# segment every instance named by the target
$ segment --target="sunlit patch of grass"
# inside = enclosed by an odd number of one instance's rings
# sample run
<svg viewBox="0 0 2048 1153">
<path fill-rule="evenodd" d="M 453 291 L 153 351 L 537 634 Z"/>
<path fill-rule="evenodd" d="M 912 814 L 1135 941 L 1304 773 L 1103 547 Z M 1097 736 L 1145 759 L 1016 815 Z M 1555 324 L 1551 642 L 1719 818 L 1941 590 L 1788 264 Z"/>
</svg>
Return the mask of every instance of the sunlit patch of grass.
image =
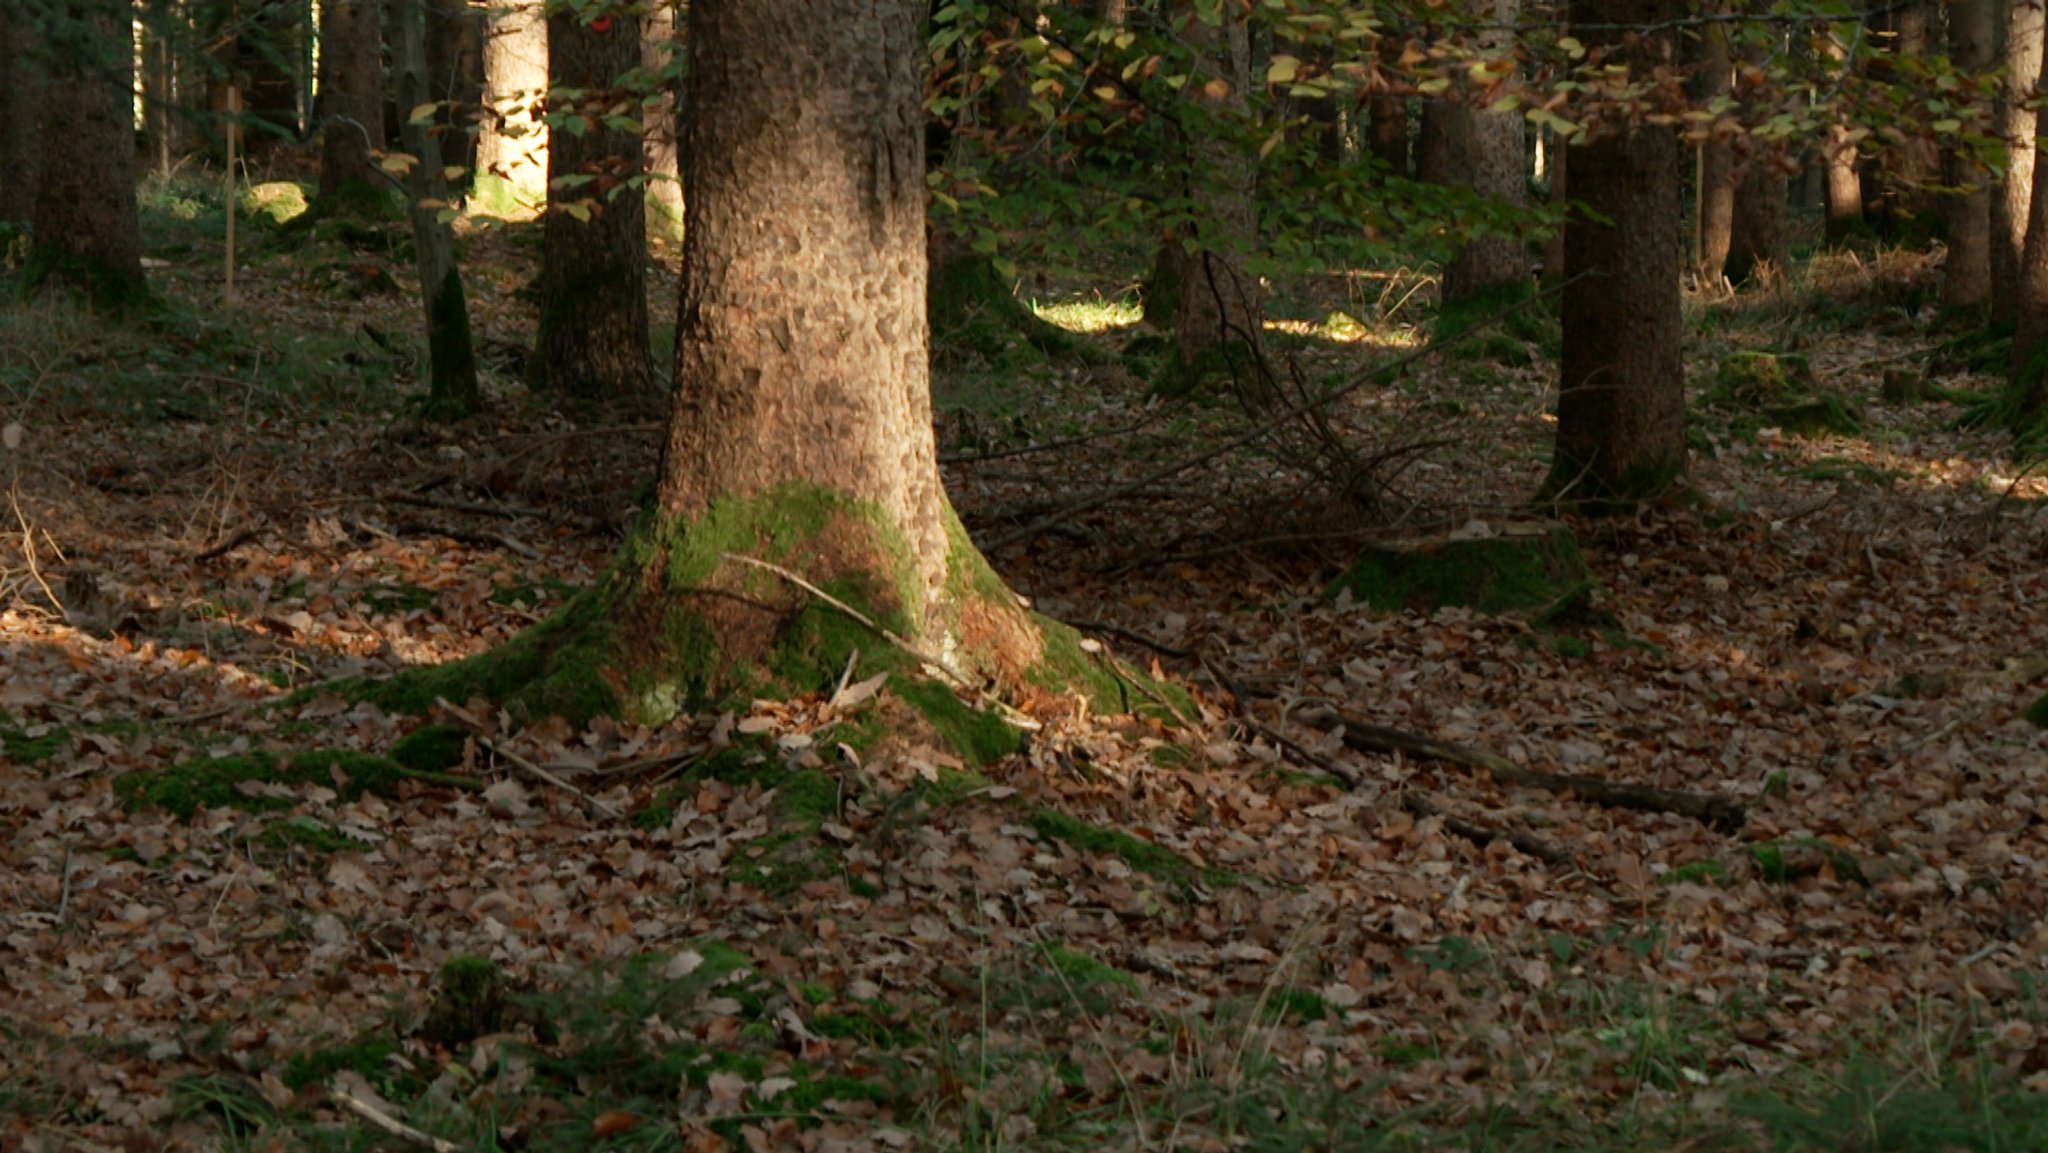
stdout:
<svg viewBox="0 0 2048 1153">
<path fill-rule="evenodd" d="M 1097 333 L 1135 326 L 1142 320 L 1143 308 L 1137 300 L 1127 297 L 1116 299 L 1079 299 L 1046 303 L 1033 301 L 1030 306 L 1039 318 L 1064 330 L 1077 333 Z"/>
</svg>

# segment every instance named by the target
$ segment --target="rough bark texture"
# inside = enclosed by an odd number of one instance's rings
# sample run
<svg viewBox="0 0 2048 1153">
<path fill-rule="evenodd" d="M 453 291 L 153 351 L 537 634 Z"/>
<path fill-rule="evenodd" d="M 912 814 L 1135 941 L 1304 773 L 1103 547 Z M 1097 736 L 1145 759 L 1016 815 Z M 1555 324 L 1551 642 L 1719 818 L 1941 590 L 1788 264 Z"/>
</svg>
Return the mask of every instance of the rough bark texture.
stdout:
<svg viewBox="0 0 2048 1153">
<path fill-rule="evenodd" d="M 1698 213 L 1696 220 L 1695 267 L 1700 278 L 1710 284 L 1718 283 L 1725 276 L 1734 220 L 1737 176 L 1733 144 L 1724 136 L 1716 134 L 1699 146 Z M 1732 83 L 1732 62 L 1725 26 L 1707 25 L 1700 30 L 1698 69 L 1692 82 L 1695 99 L 1705 107 L 1730 94 Z M 1727 10 L 1726 0 L 1717 0 L 1702 7 L 1706 14 L 1721 14 Z"/>
<path fill-rule="evenodd" d="M 1210 354 L 1229 345 L 1257 347 L 1262 335 L 1261 288 L 1242 262 L 1258 241 L 1254 167 L 1238 148 L 1208 134 L 1194 133 L 1189 141 L 1188 194 L 1195 214 L 1195 250 L 1182 262 L 1176 326 L 1180 363 L 1194 373 Z M 1251 81 L 1251 52 L 1248 30 L 1240 15 L 1226 6 L 1222 26 L 1212 26 L 1197 18 L 1188 21 L 1184 33 L 1195 53 L 1195 76 L 1186 87 L 1195 101 L 1209 101 L 1208 110 L 1225 120 L 1243 114 Z M 1229 89 L 1220 101 L 1212 101 L 1200 91 L 1205 84 L 1221 80 Z"/>
<path fill-rule="evenodd" d="M 134 172 L 134 136 L 132 119 L 133 59 L 129 6 L 121 0 L 80 0 L 68 6 L 64 24 L 56 31 L 41 103 L 41 157 L 32 214 L 36 251 L 34 274 L 72 283 L 86 290 L 98 308 L 118 310 L 137 304 L 146 294 Z"/>
<path fill-rule="evenodd" d="M 679 85 L 665 82 L 643 106 L 642 162 L 644 171 L 654 178 L 646 186 L 647 225 L 652 235 L 680 237 L 684 209 L 679 162 L 678 130 Z M 658 0 L 649 9 L 642 23 L 641 67 L 651 76 L 664 76 L 680 46 L 675 0 Z"/>
<path fill-rule="evenodd" d="M 38 63 L 31 55 L 33 31 L 24 14 L 0 4 L 0 221 L 23 224 L 32 220 L 37 179 L 42 153 L 39 141 L 42 108 L 41 79 Z"/>
<path fill-rule="evenodd" d="M 580 115 L 585 130 L 554 132 L 549 153 L 550 210 L 545 218 L 538 347 L 532 370 L 535 384 L 589 400 L 634 396 L 651 389 L 654 380 L 645 279 L 646 253 L 645 205 L 639 190 L 627 184 L 641 173 L 640 136 L 606 126 L 602 118 L 623 97 L 613 85 L 639 64 L 640 42 L 636 20 L 612 19 L 602 31 L 567 10 L 550 13 L 548 36 L 553 90 L 581 90 L 582 100 L 550 99 L 553 115 Z"/>
<path fill-rule="evenodd" d="M 429 203 L 446 200 L 447 193 L 438 136 L 428 126 L 405 118 L 401 127 L 401 145 L 419 161 L 409 171 L 407 192 L 428 341 L 430 366 L 428 408 L 436 416 L 455 417 L 478 411 L 481 401 L 465 296 L 454 254 L 451 230 Z M 396 0 L 392 3 L 394 89 L 400 108 L 414 108 L 429 99 L 425 46 L 426 0 Z"/>
<path fill-rule="evenodd" d="M 2006 0 L 2009 5 L 2002 56 L 2006 74 L 1997 111 L 1999 131 L 2009 147 L 2009 163 L 1994 192 L 1991 203 L 1992 322 L 2009 325 L 2018 320 L 2021 268 L 2029 224 L 2035 154 L 2033 145 L 2037 116 L 2032 101 L 2042 65 L 2043 35 L 2043 7 L 2039 0 Z"/>
<path fill-rule="evenodd" d="M 1952 151 L 1947 158 L 1949 185 L 1966 190 L 1947 198 L 1948 250 L 1942 287 L 1942 302 L 1948 308 L 1976 308 L 1987 304 L 1991 295 L 1990 172 L 1963 153 Z M 1997 0 L 1959 0 L 1950 7 L 1951 56 L 1958 70 L 1975 76 L 1990 71 L 1995 60 Z"/>
<path fill-rule="evenodd" d="M 1519 111 L 1494 113 L 1477 106 L 1485 101 L 1484 92 L 1472 92 L 1464 102 L 1446 103 L 1435 120 L 1445 169 L 1440 182 L 1462 186 L 1499 203 L 1518 208 L 1527 205 L 1527 161 L 1523 118 Z M 1466 245 L 1444 269 L 1441 297 L 1447 303 L 1468 299 L 1505 286 L 1524 285 L 1529 281 L 1528 255 L 1519 236 L 1482 236 Z M 1520 11 L 1520 0 L 1483 0 L 1472 7 L 1487 24 L 1479 39 L 1479 49 L 1487 59 L 1512 59 L 1515 45 L 1512 31 Z"/>
<path fill-rule="evenodd" d="M 497 13 L 484 45 L 485 105 L 477 139 L 476 198 L 481 208 L 499 215 L 518 217 L 535 212 L 546 203 L 548 133 L 541 104 L 547 85 L 547 24 L 542 13 L 542 0 L 513 0 Z"/>
<path fill-rule="evenodd" d="M 1789 260 L 1788 181 L 1775 156 L 1766 153 L 1750 156 L 1741 173 L 1735 196 L 1725 274 L 1736 283 L 1757 276 L 1765 268 L 1782 271 Z"/>
<path fill-rule="evenodd" d="M 2012 366 L 2018 392 L 2016 412 L 2010 414 L 2015 428 L 2031 424 L 2048 399 L 2048 373 L 2043 366 L 2043 338 L 2048 336 L 2048 181 L 2034 181 L 2025 242 L 2021 261 L 2015 332 L 2012 350 Z M 2037 85 L 2048 78 L 2048 52 L 2044 52 L 2042 69 L 2037 75 Z M 2044 47 L 2048 47 L 2048 24 L 2043 24 Z M 2038 142 L 2034 162 L 2038 171 L 2041 160 Z"/>
<path fill-rule="evenodd" d="M 691 11 L 686 235 L 675 392 L 655 500 L 667 524 L 687 525 L 729 503 L 807 487 L 845 498 L 872 515 L 870 529 L 821 530 L 802 565 L 814 581 L 876 575 L 901 603 L 886 606 L 924 646 L 982 674 L 1008 680 L 1040 659 L 1039 635 L 1011 596 L 973 594 L 960 580 L 966 566 L 987 573 L 972 545 L 948 535 L 953 519 L 939 478 L 931 421 L 927 347 L 921 30 L 924 0 L 695 0 Z M 721 628 L 713 602 L 702 610 L 724 649 L 744 627 L 735 615 Z"/>
<path fill-rule="evenodd" d="M 1627 504 L 1667 487 L 1686 468 L 1684 376 L 1681 355 L 1679 144 L 1671 128 L 1612 125 L 1590 142 L 1570 149 L 1571 195 L 1609 224 L 1576 218 L 1566 231 L 1566 283 L 1562 307 L 1563 340 L 1556 452 L 1546 491 L 1560 499 L 1596 507 Z M 1671 0 L 1577 0 L 1570 9 L 1574 28 L 1589 28 L 1582 38 L 1619 45 L 1619 32 L 1592 32 L 1588 26 L 1657 24 L 1681 14 Z M 1624 54 L 1638 74 L 1669 58 L 1668 36 L 1638 38 Z"/>
<path fill-rule="evenodd" d="M 317 198 L 325 206 L 337 206 L 342 199 L 378 187 L 381 179 L 372 167 L 371 152 L 384 148 L 381 0 L 326 0 L 321 13 L 321 43 L 317 114 L 323 146 Z"/>
</svg>

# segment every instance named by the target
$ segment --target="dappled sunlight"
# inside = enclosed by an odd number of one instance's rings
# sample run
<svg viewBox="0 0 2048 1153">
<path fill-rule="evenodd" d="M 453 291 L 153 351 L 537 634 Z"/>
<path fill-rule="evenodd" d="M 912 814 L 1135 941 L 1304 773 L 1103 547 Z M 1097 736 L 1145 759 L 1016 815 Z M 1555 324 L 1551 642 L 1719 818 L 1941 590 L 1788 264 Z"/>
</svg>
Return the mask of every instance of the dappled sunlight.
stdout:
<svg viewBox="0 0 2048 1153">
<path fill-rule="evenodd" d="M 1050 302 L 1030 301 L 1030 307 L 1038 318 L 1069 332 L 1085 334 L 1098 334 L 1136 326 L 1143 320 L 1143 303 L 1130 298 L 1108 299 L 1098 297 Z"/>
</svg>

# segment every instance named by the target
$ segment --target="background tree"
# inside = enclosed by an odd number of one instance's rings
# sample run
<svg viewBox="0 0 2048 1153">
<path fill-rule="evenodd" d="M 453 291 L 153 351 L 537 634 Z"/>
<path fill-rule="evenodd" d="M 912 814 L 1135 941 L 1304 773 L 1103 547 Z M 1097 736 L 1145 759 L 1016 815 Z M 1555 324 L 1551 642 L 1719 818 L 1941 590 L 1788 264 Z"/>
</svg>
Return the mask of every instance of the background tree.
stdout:
<svg viewBox="0 0 2048 1153">
<path fill-rule="evenodd" d="M 399 107 L 407 111 L 401 126 L 401 144 L 414 161 L 407 172 L 406 185 L 429 350 L 428 412 L 441 417 L 460 417 L 481 409 L 481 399 L 466 299 L 447 216 L 452 214 L 437 133 L 430 113 L 413 116 L 410 111 L 434 103 L 429 92 L 425 46 L 427 0 L 397 0 L 392 4 L 394 89 Z"/>
<path fill-rule="evenodd" d="M 1492 96 L 1487 87 L 1476 87 L 1457 100 L 1431 101 L 1433 115 L 1425 116 L 1425 133 L 1432 138 L 1431 152 L 1438 170 L 1423 177 L 1438 182 L 1467 188 L 1497 203 L 1518 208 L 1526 204 L 1527 164 L 1523 116 L 1517 111 L 1487 111 Z M 1444 270 L 1441 299 L 1452 304 L 1504 286 L 1526 285 L 1529 280 L 1528 255 L 1517 235 L 1484 235 L 1465 244 Z M 1514 27 L 1520 8 L 1519 0 L 1489 0 L 1474 7 L 1484 29 L 1477 39 L 1477 51 L 1488 64 L 1487 79 L 1496 85 L 1511 78 L 1514 71 Z"/>
<path fill-rule="evenodd" d="M 38 28 L 27 10 L 0 4 L 0 221 L 26 225 L 33 217 L 37 175 L 43 153 L 38 142 L 42 111 Z"/>
<path fill-rule="evenodd" d="M 1991 310 L 1993 323 L 2010 326 L 2018 317 L 2020 272 L 2029 223 L 2035 150 L 2033 144 L 2037 114 L 2032 95 L 2041 73 L 2043 9 L 2040 0 L 2005 0 L 2003 43 L 1999 55 L 2005 71 L 1995 112 L 1999 136 L 2007 143 L 2009 159 L 1991 198 L 1990 264 L 1992 284 Z"/>
<path fill-rule="evenodd" d="M 1255 165 L 1229 134 L 1240 129 L 1247 112 L 1252 73 L 1250 33 L 1242 13 L 1225 4 L 1214 24 L 1193 12 L 1186 18 L 1182 33 L 1192 53 L 1192 76 L 1188 83 L 1190 119 L 1199 130 L 1182 133 L 1188 153 L 1183 172 L 1191 234 L 1184 239 L 1185 256 L 1175 260 L 1179 282 L 1175 330 L 1180 366 L 1192 379 L 1230 346 L 1258 348 L 1264 323 L 1260 284 L 1244 262 L 1259 240 Z"/>
<path fill-rule="evenodd" d="M 381 30 L 382 0 L 327 0 L 321 11 L 321 48 L 317 111 L 322 147 L 317 200 L 322 212 L 346 211 L 350 202 L 366 206 L 381 200 L 382 184 L 370 153 L 384 149 L 383 48 Z"/>
<path fill-rule="evenodd" d="M 645 280 L 646 246 L 645 202 L 637 180 L 641 173 L 641 130 L 638 93 L 618 83 L 640 65 L 640 23 L 630 10 L 611 11 L 601 6 L 578 8 L 557 0 L 547 12 L 550 71 L 549 213 L 545 216 L 538 347 L 531 369 L 534 383 L 585 400 L 642 395 L 652 389 L 653 371 Z"/>
<path fill-rule="evenodd" d="M 1594 125 L 1592 138 L 1569 149 L 1570 196 L 1587 210 L 1566 227 L 1562 325 L 1563 331 L 1556 450 L 1545 490 L 1558 499 L 1593 507 L 1630 503 L 1663 490 L 1686 469 L 1685 408 L 1679 269 L 1679 145 L 1672 128 L 1619 117 Z M 1636 82 L 1648 82 L 1672 64 L 1672 36 L 1664 31 L 1638 35 L 1624 27 L 1668 27 L 1683 11 L 1673 0 L 1576 0 L 1569 11 L 1573 28 L 1607 60 L 1625 60 Z"/>
<path fill-rule="evenodd" d="M 547 25 L 541 0 L 510 0 L 502 7 L 492 9 L 492 21 L 483 47 L 484 105 L 477 135 L 474 201 L 478 207 L 498 215 L 516 217 L 528 216 L 546 203 L 548 134 L 541 105 L 548 85 Z"/>
<path fill-rule="evenodd" d="M 1695 261 L 1699 275 L 1710 284 L 1720 282 L 1725 275 L 1734 222 L 1737 178 L 1735 147 L 1726 132 L 1714 131 L 1699 146 Z M 1692 84 L 1695 102 L 1708 110 L 1731 93 L 1733 64 L 1727 24 L 1708 23 L 1698 31 L 1699 60 Z M 1703 15 L 1718 16 L 1729 11 L 1725 0 L 1702 6 Z"/>
<path fill-rule="evenodd" d="M 138 305 L 148 295 L 141 264 L 142 250 L 134 168 L 133 57 L 130 5 L 122 0 L 71 0 L 42 9 L 26 8 L 14 28 L 39 28 L 47 62 L 46 82 L 40 86 L 40 160 L 32 213 L 34 247 L 29 282 L 53 278 L 84 289 L 98 309 L 117 311 Z M 33 47 L 20 58 L 35 58 Z"/>
<path fill-rule="evenodd" d="M 681 43 L 676 0 L 657 0 L 647 8 L 642 25 L 641 68 L 656 86 L 643 105 L 642 167 L 650 178 L 646 186 L 647 221 L 651 234 L 673 238 L 680 237 L 683 213 L 683 196 L 680 180 L 678 115 L 680 91 L 679 79 L 672 76 Z"/>
<path fill-rule="evenodd" d="M 1735 190 L 1728 249 L 1724 269 L 1729 279 L 1739 282 L 1753 277 L 1766 268 L 1782 271 L 1789 259 L 1788 178 L 1774 147 L 1758 141 L 1752 154 L 1744 158 Z"/>
<path fill-rule="evenodd" d="M 1992 295 L 1990 189 L 1990 172 L 1966 149 L 1958 147 L 1947 150 L 1948 183 L 1961 191 L 1947 198 L 1948 252 L 1942 285 L 1943 305 L 1959 309 L 1986 306 Z M 1996 59 L 1996 0 L 1956 0 L 1949 9 L 1951 58 L 1955 67 L 1970 76 L 1989 73 Z"/>
</svg>

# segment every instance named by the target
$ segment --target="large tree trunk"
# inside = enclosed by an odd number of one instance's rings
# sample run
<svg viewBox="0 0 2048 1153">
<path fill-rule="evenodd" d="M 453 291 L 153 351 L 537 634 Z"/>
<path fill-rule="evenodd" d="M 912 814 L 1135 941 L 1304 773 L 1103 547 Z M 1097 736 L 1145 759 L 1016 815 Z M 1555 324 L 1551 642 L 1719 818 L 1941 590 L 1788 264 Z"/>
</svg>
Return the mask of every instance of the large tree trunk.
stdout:
<svg viewBox="0 0 2048 1153">
<path fill-rule="evenodd" d="M 1948 251 L 1942 288 L 1944 306 L 1957 309 L 1977 308 L 1988 303 L 1991 295 L 1991 265 L 1990 172 L 1960 151 L 1952 151 L 1947 159 L 1949 184 L 1965 190 L 1948 197 Z M 1956 68 L 1969 75 L 1989 73 L 1995 60 L 1997 0 L 1957 0 L 1950 9 L 1951 54 Z"/>
<path fill-rule="evenodd" d="M 535 384 L 587 400 L 627 397 L 646 393 L 654 381 L 645 280 L 646 250 L 645 206 L 641 191 L 630 184 L 641 174 L 640 134 L 619 131 L 603 122 L 608 109 L 624 100 L 615 85 L 640 64 L 639 22 L 613 16 L 601 30 L 572 11 L 556 11 L 547 18 L 552 87 L 551 115 L 581 117 L 583 131 L 554 131 L 548 156 L 550 201 L 545 221 L 538 350 L 532 369 Z M 583 94 L 574 101 L 565 94 L 572 89 Z"/>
<path fill-rule="evenodd" d="M 1734 221 L 1737 179 L 1734 146 L 1726 136 L 1716 133 L 1699 145 L 1698 210 L 1696 220 L 1695 268 L 1702 281 L 1716 285 L 1725 277 Z M 1733 64 L 1726 26 L 1711 23 L 1700 30 L 1700 60 L 1693 84 L 1694 97 L 1704 108 L 1731 93 Z M 1703 12 L 1715 15 L 1727 12 L 1726 0 L 1703 6 Z"/>
<path fill-rule="evenodd" d="M 643 167 L 651 178 L 645 189 L 650 233 L 667 238 L 680 237 L 684 208 L 679 164 L 678 127 L 679 85 L 664 79 L 643 106 Z M 659 0 L 649 8 L 642 26 L 641 66 L 653 77 L 665 77 L 680 46 L 676 0 Z"/>
<path fill-rule="evenodd" d="M 0 221 L 24 225 L 32 220 L 42 151 L 39 141 L 42 112 L 42 77 L 37 57 L 31 55 L 34 31 L 25 14 L 0 4 Z"/>
<path fill-rule="evenodd" d="M 1739 282 L 1759 275 L 1765 268 L 1782 271 L 1789 260 L 1788 180 L 1775 155 L 1768 153 L 1768 145 L 1759 145 L 1758 153 L 1747 157 L 1736 191 L 1725 270 L 1730 279 Z"/>
<path fill-rule="evenodd" d="M 1680 289 L 1679 145 L 1672 128 L 1608 123 L 1589 143 L 1570 148 L 1571 195 L 1595 216 L 1574 219 L 1567 230 L 1562 315 L 1563 340 L 1556 450 L 1546 492 L 1554 498 L 1595 509 L 1625 506 L 1668 487 L 1685 470 L 1685 410 Z M 1639 76 L 1670 58 L 1669 33 L 1624 40 L 1623 34 L 1599 26 L 1659 25 L 1682 14 L 1673 0 L 1575 0 L 1570 18 L 1584 41 L 1604 43 Z"/>
<path fill-rule="evenodd" d="M 1198 376 L 1205 362 L 1217 351 L 1255 349 L 1261 344 L 1262 322 L 1261 287 L 1243 263 L 1258 242 L 1254 165 L 1235 145 L 1204 132 L 1182 133 L 1189 153 L 1185 172 L 1194 219 L 1193 251 L 1182 261 L 1176 323 L 1177 345 L 1182 369 Z M 1241 15 L 1226 6 L 1221 26 L 1211 26 L 1197 16 L 1187 21 L 1185 34 L 1194 52 L 1194 77 L 1186 87 L 1193 100 L 1210 102 L 1207 110 L 1225 120 L 1244 114 L 1251 80 L 1251 53 L 1248 29 Z M 1219 101 L 1203 94 L 1203 86 L 1220 80 L 1228 89 Z"/>
<path fill-rule="evenodd" d="M 84 289 L 99 309 L 118 312 L 142 303 L 146 296 L 134 171 L 133 50 L 129 5 L 123 0 L 73 0 L 50 39 L 48 83 L 42 87 L 40 164 L 32 215 L 35 244 L 30 280 L 58 279 Z"/>
<path fill-rule="evenodd" d="M 370 154 L 384 148 L 381 0 L 326 0 L 321 13 L 321 42 L 318 114 L 322 144 L 322 158 L 317 196 L 322 211 L 347 210 L 350 200 L 359 205 L 374 203 L 381 195 L 380 179 Z"/>
<path fill-rule="evenodd" d="M 497 13 L 484 45 L 485 105 L 477 139 L 477 172 L 474 195 L 477 206 L 496 215 L 517 218 L 532 215 L 546 203 L 548 133 L 542 104 L 547 85 L 547 24 L 542 13 L 542 0 L 512 0 Z"/>
<path fill-rule="evenodd" d="M 2017 321 L 2022 263 L 2030 220 L 2035 154 L 2034 141 L 2037 117 L 2032 100 L 2043 62 L 2043 8 L 2041 0 L 2004 0 L 2009 6 L 2002 57 L 2006 73 L 1997 109 L 1998 129 L 2009 150 L 2009 162 L 1991 200 L 1992 322 L 2009 326 Z"/>
<path fill-rule="evenodd" d="M 400 143 L 416 160 L 407 177 L 407 190 L 429 351 L 428 412 L 445 418 L 469 415 L 482 408 L 465 293 L 455 257 L 451 229 L 435 206 L 448 200 L 438 134 L 429 120 L 403 117 Z M 424 38 L 427 20 L 427 0 L 395 0 L 392 6 L 394 87 L 400 109 L 408 111 L 430 102 Z"/>
<path fill-rule="evenodd" d="M 1518 112 L 1488 112 L 1477 106 L 1486 99 L 1484 93 L 1472 92 L 1463 101 L 1441 101 L 1432 120 L 1437 134 L 1431 151 L 1440 154 L 1441 169 L 1433 175 L 1437 183 L 1466 187 L 1489 199 L 1517 208 L 1526 205 L 1527 163 L 1523 116 Z M 1506 286 L 1526 286 L 1529 280 L 1528 256 L 1519 236 L 1486 236 L 1469 242 L 1444 269 L 1441 296 L 1445 304 L 1466 300 Z M 1512 61 L 1515 45 L 1511 29 L 1519 16 L 1520 0 L 1482 0 L 1472 6 L 1488 25 L 1479 38 L 1479 49 L 1486 59 Z"/>
</svg>

